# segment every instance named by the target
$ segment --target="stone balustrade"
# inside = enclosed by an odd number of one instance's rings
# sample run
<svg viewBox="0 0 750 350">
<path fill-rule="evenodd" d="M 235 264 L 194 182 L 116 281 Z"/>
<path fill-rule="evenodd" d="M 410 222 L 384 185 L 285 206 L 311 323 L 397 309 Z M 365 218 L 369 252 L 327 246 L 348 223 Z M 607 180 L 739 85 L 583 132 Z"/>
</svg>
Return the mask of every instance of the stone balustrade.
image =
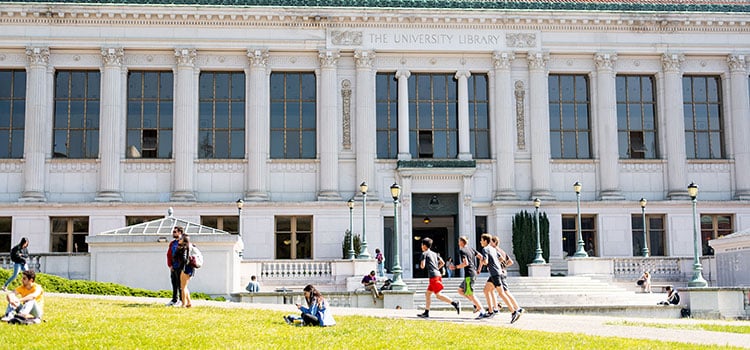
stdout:
<svg viewBox="0 0 750 350">
<path fill-rule="evenodd" d="M 266 279 L 301 279 L 299 278 L 309 279 L 330 278 L 332 274 L 332 267 L 330 261 L 298 260 L 275 260 L 261 263 L 261 278 Z"/>
<path fill-rule="evenodd" d="M 652 279 L 670 281 L 688 280 L 692 274 L 693 258 L 687 257 L 634 257 L 630 258 L 613 258 L 614 279 L 628 279 L 632 280 L 636 279 L 642 275 L 645 270 L 651 273 Z M 700 258 L 703 266 L 703 275 L 706 280 L 715 280 L 715 265 L 714 258 L 709 256 L 705 256 Z"/>
</svg>

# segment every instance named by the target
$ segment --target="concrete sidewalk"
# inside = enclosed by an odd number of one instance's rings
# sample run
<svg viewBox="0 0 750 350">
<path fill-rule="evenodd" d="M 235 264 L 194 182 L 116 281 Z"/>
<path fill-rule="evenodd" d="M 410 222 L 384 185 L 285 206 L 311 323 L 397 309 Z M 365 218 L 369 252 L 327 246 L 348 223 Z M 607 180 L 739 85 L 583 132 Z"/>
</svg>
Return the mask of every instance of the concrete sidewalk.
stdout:
<svg viewBox="0 0 750 350">
<path fill-rule="evenodd" d="M 750 326 L 750 321 L 738 321 L 679 319 L 629 318 L 621 317 L 578 315 L 536 314 L 527 312 L 514 324 L 509 324 L 510 316 L 509 312 L 502 312 L 492 319 L 474 320 L 475 314 L 463 311 L 459 316 L 453 311 L 431 311 L 429 320 L 424 320 L 415 316 L 423 310 L 409 309 L 388 309 L 331 307 L 334 316 L 351 315 L 411 319 L 423 322 L 450 322 L 468 324 L 478 324 L 520 329 L 562 333 L 566 332 L 600 336 L 646 339 L 708 345 L 723 345 L 750 348 L 750 334 L 727 333 L 698 330 L 630 326 L 620 325 L 624 321 L 643 323 L 674 324 L 682 325 L 699 324 L 713 324 Z M 284 304 L 258 304 L 193 300 L 193 306 L 201 306 L 227 308 L 262 309 L 287 312 L 291 314 L 298 312 L 294 305 Z M 52 295 L 71 298 L 120 300 L 144 303 L 166 303 L 169 299 L 136 297 L 105 296 L 60 294 L 48 293 Z"/>
</svg>

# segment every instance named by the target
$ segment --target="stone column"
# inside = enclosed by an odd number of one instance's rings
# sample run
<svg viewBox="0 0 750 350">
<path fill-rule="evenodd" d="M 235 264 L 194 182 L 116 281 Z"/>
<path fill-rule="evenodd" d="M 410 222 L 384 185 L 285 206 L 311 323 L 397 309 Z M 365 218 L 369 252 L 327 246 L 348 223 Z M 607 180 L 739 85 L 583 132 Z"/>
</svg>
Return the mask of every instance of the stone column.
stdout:
<svg viewBox="0 0 750 350">
<path fill-rule="evenodd" d="M 178 48 L 175 52 L 177 66 L 176 71 L 176 89 L 174 101 L 175 108 L 174 119 L 174 135 L 173 140 L 174 168 L 172 201 L 195 201 L 194 188 L 194 164 L 197 154 L 197 142 L 193 135 L 197 135 L 197 112 L 195 100 L 197 83 L 195 73 L 195 67 L 196 49 Z"/>
<path fill-rule="evenodd" d="M 337 74 L 337 65 L 340 55 L 338 51 L 322 51 L 318 54 L 321 68 L 320 75 L 320 85 L 321 89 L 319 94 L 320 104 L 320 117 L 318 121 L 320 146 L 319 150 L 320 160 L 319 186 L 318 201 L 341 200 L 338 187 L 339 180 L 338 147 L 339 142 L 337 120 L 338 113 Z"/>
<path fill-rule="evenodd" d="M 548 80 L 547 64 L 549 59 L 548 53 L 538 52 L 529 52 L 527 56 L 529 67 L 529 122 L 531 158 L 531 173 L 532 187 L 531 198 L 539 198 L 545 200 L 555 200 L 550 190 L 551 186 L 550 180 L 551 176 L 550 160 L 551 156 L 549 134 L 550 130 L 549 123 Z"/>
<path fill-rule="evenodd" d="M 396 79 L 398 79 L 398 160 L 410 160 L 411 158 L 409 140 L 409 106 L 408 79 L 411 73 L 407 70 L 398 70 L 395 75 Z"/>
<path fill-rule="evenodd" d="M 616 85 L 614 65 L 617 58 L 617 53 L 597 53 L 593 56 L 596 67 L 596 94 L 597 98 L 596 105 L 596 130 L 598 141 L 599 172 L 600 192 L 599 199 L 604 200 L 625 200 L 619 188 L 619 158 L 618 143 L 613 140 L 618 140 L 616 93 L 615 85 Z"/>
<path fill-rule="evenodd" d="M 495 101 L 491 109 L 491 120 L 496 122 L 494 127 L 495 133 L 494 145 L 497 156 L 496 167 L 496 185 L 495 200 L 519 200 L 518 195 L 514 192 L 515 182 L 515 161 L 514 157 L 515 145 L 515 124 L 513 110 L 513 95 L 511 73 L 511 65 L 516 56 L 511 52 L 494 52 L 492 58 L 494 69 L 494 93 L 491 98 Z"/>
<path fill-rule="evenodd" d="M 730 106 L 732 122 L 732 133 L 734 157 L 735 179 L 735 198 L 739 200 L 750 200 L 750 178 L 741 173 L 750 168 L 750 143 L 748 140 L 747 133 L 750 129 L 750 122 L 748 118 L 750 115 L 750 95 L 748 89 L 748 74 L 746 56 L 742 55 L 729 55 L 727 59 L 730 70 L 730 82 L 731 104 Z"/>
<path fill-rule="evenodd" d="M 100 162 L 99 177 L 99 191 L 95 199 L 97 201 L 107 202 L 122 201 L 120 186 L 120 162 L 124 154 L 124 148 L 121 142 L 123 131 L 120 127 L 120 122 L 123 118 L 122 109 L 123 104 L 121 91 L 122 85 L 121 81 L 122 73 L 122 60 L 124 52 L 123 48 L 101 48 L 103 66 L 102 70 L 101 91 L 99 153 Z"/>
<path fill-rule="evenodd" d="M 472 160 L 472 155 L 470 149 L 470 131 L 468 93 L 468 78 L 472 74 L 468 71 L 459 71 L 454 75 L 458 82 L 458 159 L 463 160 Z"/>
<path fill-rule="evenodd" d="M 662 54 L 662 65 L 664 77 L 663 91 L 664 99 L 664 114 L 662 118 L 665 122 L 666 157 L 667 159 L 668 199 L 675 200 L 689 199 L 687 192 L 687 169 L 685 143 L 685 131 L 684 124 L 681 64 L 684 60 L 684 55 L 676 53 Z"/>
<path fill-rule="evenodd" d="M 376 86 L 374 77 L 375 73 L 372 68 L 374 53 L 373 51 L 356 50 L 354 54 L 356 67 L 356 106 L 355 110 L 356 126 L 356 185 L 365 180 L 374 185 L 375 173 L 374 163 L 376 158 L 376 144 L 377 140 L 376 131 L 376 118 L 377 120 L 375 101 Z M 376 186 L 371 186 L 368 192 L 368 197 L 373 198 L 379 198 Z"/>
<path fill-rule="evenodd" d="M 248 77 L 246 81 L 246 103 L 245 107 L 246 121 L 246 146 L 248 157 L 248 162 L 246 170 L 246 185 L 245 200 L 256 201 L 265 201 L 269 200 L 267 185 L 268 172 L 267 167 L 267 162 L 269 155 L 269 137 L 270 133 L 269 126 L 269 76 L 267 72 L 267 66 L 269 54 L 267 49 L 252 49 L 247 52 L 250 67 Z"/>
<path fill-rule="evenodd" d="M 24 188 L 19 201 L 24 202 L 46 202 L 45 187 L 45 162 L 49 152 L 45 141 L 48 136 L 49 127 L 47 122 L 50 109 L 50 96 L 48 95 L 47 74 L 49 51 L 48 47 L 26 47 L 26 53 L 29 65 L 26 92 L 26 97 L 24 153 Z"/>
</svg>

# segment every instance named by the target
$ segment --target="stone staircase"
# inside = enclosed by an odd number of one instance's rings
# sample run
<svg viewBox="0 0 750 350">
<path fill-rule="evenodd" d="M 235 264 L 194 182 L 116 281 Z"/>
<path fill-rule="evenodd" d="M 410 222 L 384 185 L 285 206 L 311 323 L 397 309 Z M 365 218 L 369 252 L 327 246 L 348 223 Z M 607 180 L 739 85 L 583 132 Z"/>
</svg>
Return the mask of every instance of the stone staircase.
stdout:
<svg viewBox="0 0 750 350">
<path fill-rule="evenodd" d="M 564 277 L 535 278 L 523 277 L 508 277 L 508 283 L 510 291 L 520 305 L 526 309 L 538 312 L 563 313 L 603 314 L 628 316 L 679 317 L 679 307 L 657 306 L 658 302 L 667 298 L 665 293 L 644 293 L 636 292 L 632 288 L 587 277 L 577 276 Z M 409 289 L 415 292 L 414 299 L 414 306 L 419 309 L 424 308 L 425 302 L 425 293 L 428 283 L 428 279 L 405 279 Z M 471 310 L 472 306 L 468 300 L 458 295 L 457 290 L 462 278 L 447 278 L 443 280 L 445 287 L 443 293 L 453 299 L 462 301 L 462 310 Z M 487 276 L 479 276 L 475 285 L 480 302 L 486 307 L 486 301 L 482 292 Z M 433 297 L 431 309 L 436 310 L 451 310 L 451 306 Z"/>
</svg>

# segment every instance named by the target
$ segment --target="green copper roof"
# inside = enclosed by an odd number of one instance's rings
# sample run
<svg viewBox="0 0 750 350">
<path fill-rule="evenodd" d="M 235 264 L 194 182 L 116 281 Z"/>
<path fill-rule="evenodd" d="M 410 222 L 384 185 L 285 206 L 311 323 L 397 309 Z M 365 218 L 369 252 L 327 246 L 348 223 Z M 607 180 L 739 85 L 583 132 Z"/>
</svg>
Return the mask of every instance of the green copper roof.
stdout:
<svg viewBox="0 0 750 350">
<path fill-rule="evenodd" d="M 750 12 L 750 5 L 747 1 L 733 0 L 552 0 L 518 0 L 512 1 L 494 0 L 169 0 L 165 1 L 153 0 L 99 0 L 97 4 L 118 5 L 174 5 L 197 6 L 270 7 L 316 7 L 373 8 L 451 9 L 523 10 L 622 11 L 690 12 Z M 31 0 L 0 0 L 0 3 L 21 3 L 68 4 L 95 5 L 89 0 L 67 0 L 53 1 Z"/>
</svg>

